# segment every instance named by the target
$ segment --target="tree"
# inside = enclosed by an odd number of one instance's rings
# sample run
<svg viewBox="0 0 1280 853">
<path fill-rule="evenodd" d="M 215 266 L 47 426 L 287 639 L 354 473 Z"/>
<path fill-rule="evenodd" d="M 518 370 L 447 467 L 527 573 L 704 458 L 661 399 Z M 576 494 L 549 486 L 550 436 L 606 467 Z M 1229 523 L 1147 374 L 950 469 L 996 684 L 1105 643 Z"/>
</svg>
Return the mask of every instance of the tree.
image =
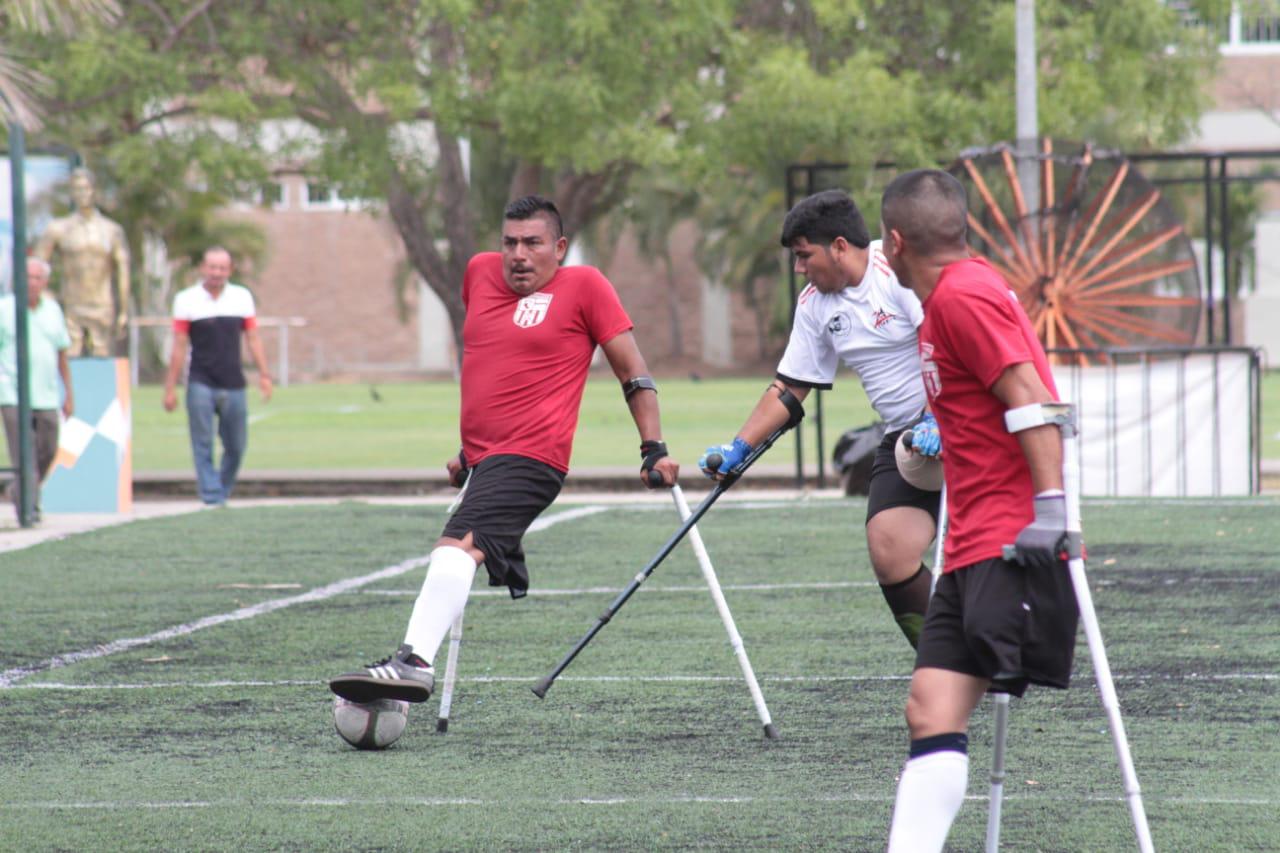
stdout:
<svg viewBox="0 0 1280 853">
<path fill-rule="evenodd" d="M 0 5 L 0 33 L 23 32 L 42 34 L 57 32 L 65 36 L 72 36 L 82 24 L 95 22 L 112 23 L 120 12 L 116 0 L 4 0 Z M 14 52 L 6 39 L 0 39 L 0 121 L 16 121 L 30 131 L 40 127 L 39 91 L 47 80 L 31 69 L 31 59 L 20 51 Z"/>
<path fill-rule="evenodd" d="M 460 337 L 462 312 L 458 285 L 470 254 L 492 242 L 504 201 L 533 190 L 554 196 L 576 233 L 628 196 L 666 206 L 667 186 L 700 201 L 698 218 L 726 220 L 719 265 L 748 250 L 734 221 L 752 223 L 752 246 L 779 214 L 776 189 L 788 163 L 820 159 L 850 162 L 849 185 L 874 222 L 878 160 L 918 165 L 948 159 L 964 147 L 1010 137 L 1013 127 L 1013 6 L 1010 0 L 972 0 L 962 13 L 928 0 L 702 0 L 698 2 L 585 0 L 315 0 L 305 3 L 148 0 L 127 5 L 117 26 L 77 37 L 43 36 L 27 55 L 42 57 L 34 69 L 53 80 L 49 132 L 111 166 L 124 196 L 151 205 L 151 159 L 160 146 L 165 180 L 224 198 L 245 197 L 275 164 L 294 163 L 385 210 L 397 229 L 412 267 L 443 301 Z M 1178 139 L 1198 114 L 1199 82 L 1212 56 L 1159 0 L 1040 0 L 1042 129 L 1060 137 L 1086 136 L 1108 145 L 1161 144 Z M 172 223 L 174 213 L 157 202 L 141 214 Z M 738 266 L 750 276 L 773 265 L 760 257 Z M 655 207 L 639 220 L 660 226 L 663 211 Z M 268 141 L 268 128 L 287 132 Z"/>
<path fill-rule="evenodd" d="M 701 223 L 719 223 L 702 255 L 708 272 L 741 289 L 761 312 L 774 304 L 758 295 L 781 280 L 777 249 L 784 173 L 788 165 L 805 162 L 846 163 L 842 187 L 852 192 L 875 235 L 880 191 L 894 169 L 877 169 L 877 162 L 909 167 L 948 164 L 964 149 L 1014 138 L 1014 4 L 1009 0 L 973 0 L 959 13 L 955 5 L 916 0 L 804 0 L 783 4 L 761 1 L 743 4 L 737 23 L 740 49 L 725 53 L 726 107 L 720 120 L 699 130 L 709 156 L 686 181 L 702 191 Z M 1037 4 L 1041 133 L 1066 140 L 1089 140 L 1109 147 L 1149 149 L 1182 141 L 1193 127 L 1204 104 L 1203 84 L 1216 62 L 1216 43 L 1202 31 L 1183 27 L 1179 15 L 1157 0 L 1040 0 Z M 1228 2 L 1212 0 L 1193 4 L 1207 19 L 1219 14 Z"/>
</svg>

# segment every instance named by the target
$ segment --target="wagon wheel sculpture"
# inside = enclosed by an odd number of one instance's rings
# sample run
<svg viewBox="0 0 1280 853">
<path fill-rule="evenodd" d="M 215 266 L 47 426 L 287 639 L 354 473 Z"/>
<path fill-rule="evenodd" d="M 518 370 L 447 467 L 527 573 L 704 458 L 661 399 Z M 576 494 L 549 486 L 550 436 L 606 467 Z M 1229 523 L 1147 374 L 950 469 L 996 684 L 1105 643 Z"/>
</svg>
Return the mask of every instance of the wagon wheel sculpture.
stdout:
<svg viewBox="0 0 1280 853">
<path fill-rule="evenodd" d="M 1087 145 L 1070 154 L 1055 153 L 1051 140 L 1043 140 L 1039 155 L 1024 158 L 1005 145 L 962 154 L 951 171 L 970 185 L 970 242 L 976 253 L 986 258 L 1009 281 L 1046 348 L 1092 349 L 1118 347 L 1187 346 L 1196 341 L 1202 309 L 1199 274 L 1191 245 L 1179 218 L 1162 194 L 1122 156 L 1098 153 Z M 1075 356 L 1083 365 L 1091 361 L 1088 353 Z"/>
</svg>

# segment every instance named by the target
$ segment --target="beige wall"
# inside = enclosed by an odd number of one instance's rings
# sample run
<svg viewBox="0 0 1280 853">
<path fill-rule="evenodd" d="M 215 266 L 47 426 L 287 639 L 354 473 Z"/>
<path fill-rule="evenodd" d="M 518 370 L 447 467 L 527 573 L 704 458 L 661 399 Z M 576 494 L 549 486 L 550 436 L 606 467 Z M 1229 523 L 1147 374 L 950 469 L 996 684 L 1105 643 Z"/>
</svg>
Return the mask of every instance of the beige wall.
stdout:
<svg viewBox="0 0 1280 853">
<path fill-rule="evenodd" d="M 417 366 L 416 290 L 410 287 L 410 323 L 399 322 L 392 280 L 403 253 L 397 236 L 387 220 L 359 211 L 284 210 L 253 210 L 240 214 L 259 225 L 266 234 L 269 256 L 266 267 L 253 275 L 259 315 L 304 317 L 308 326 L 291 333 L 291 370 L 304 373 L 339 372 L 369 368 L 410 370 Z"/>
</svg>

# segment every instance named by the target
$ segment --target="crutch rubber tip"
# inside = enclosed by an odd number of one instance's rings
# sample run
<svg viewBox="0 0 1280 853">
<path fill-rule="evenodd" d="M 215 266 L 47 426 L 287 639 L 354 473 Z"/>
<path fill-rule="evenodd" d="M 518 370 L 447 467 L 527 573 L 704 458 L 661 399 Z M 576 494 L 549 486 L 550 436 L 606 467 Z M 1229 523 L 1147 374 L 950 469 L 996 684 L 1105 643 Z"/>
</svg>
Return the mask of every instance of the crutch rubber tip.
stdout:
<svg viewBox="0 0 1280 853">
<path fill-rule="evenodd" d="M 766 738 L 775 740 L 780 738 L 778 731 L 772 723 L 764 725 L 764 731 Z"/>
<path fill-rule="evenodd" d="M 446 733 L 448 728 L 449 721 L 448 718 L 438 718 L 436 726 L 436 731 L 439 733 Z"/>
<path fill-rule="evenodd" d="M 546 693 L 550 686 L 550 681 L 545 679 L 536 684 L 531 688 L 533 693 L 540 699 L 545 697 Z"/>
</svg>

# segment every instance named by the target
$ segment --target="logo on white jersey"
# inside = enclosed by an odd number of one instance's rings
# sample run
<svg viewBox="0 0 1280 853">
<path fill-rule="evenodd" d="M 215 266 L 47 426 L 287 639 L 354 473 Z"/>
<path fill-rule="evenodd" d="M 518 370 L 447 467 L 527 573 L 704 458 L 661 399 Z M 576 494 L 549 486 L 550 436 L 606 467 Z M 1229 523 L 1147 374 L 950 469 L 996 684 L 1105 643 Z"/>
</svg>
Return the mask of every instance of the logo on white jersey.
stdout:
<svg viewBox="0 0 1280 853">
<path fill-rule="evenodd" d="M 941 391 L 941 384 L 939 372 L 937 365 L 933 358 L 934 348 L 931 343 L 920 341 L 920 347 L 922 378 L 928 395 L 931 399 L 938 397 Z"/>
<path fill-rule="evenodd" d="M 512 320 L 518 327 L 527 328 L 540 324 L 545 318 L 552 299 L 552 294 L 540 293 L 535 293 L 521 299 L 518 303 Z"/>
<path fill-rule="evenodd" d="M 844 335 L 848 333 L 851 327 L 850 321 L 847 315 L 842 312 L 834 314 L 827 324 L 827 330 L 829 334 L 836 337 Z"/>
<path fill-rule="evenodd" d="M 897 315 L 887 312 L 882 309 L 877 308 L 874 312 L 873 317 L 873 322 L 874 328 L 879 329 L 892 320 L 896 318 Z"/>
</svg>

